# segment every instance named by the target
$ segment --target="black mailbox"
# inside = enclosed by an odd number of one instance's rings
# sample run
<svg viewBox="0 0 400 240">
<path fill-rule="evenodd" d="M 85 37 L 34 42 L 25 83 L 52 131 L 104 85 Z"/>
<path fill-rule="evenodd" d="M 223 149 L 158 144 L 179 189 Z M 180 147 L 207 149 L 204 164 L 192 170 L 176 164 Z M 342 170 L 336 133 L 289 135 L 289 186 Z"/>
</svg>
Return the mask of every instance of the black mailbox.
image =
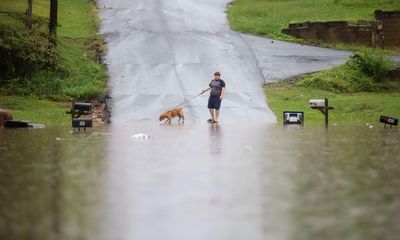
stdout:
<svg viewBox="0 0 400 240">
<path fill-rule="evenodd" d="M 72 127 L 74 128 L 78 128 L 78 131 L 80 131 L 80 128 L 84 128 L 85 132 L 87 127 L 92 127 L 93 125 L 93 120 L 90 118 L 80 118 L 82 115 L 91 116 L 93 112 L 92 109 L 92 104 L 90 103 L 73 103 L 72 109 L 71 110 L 66 112 L 67 114 L 71 114 L 72 120 Z"/>
<path fill-rule="evenodd" d="M 76 110 L 88 112 L 92 111 L 92 104 L 90 103 L 74 103 L 73 109 Z"/>
<path fill-rule="evenodd" d="M 93 120 L 91 119 L 81 119 L 77 118 L 79 119 L 73 119 L 72 122 L 72 127 L 77 128 L 81 128 L 92 127 L 93 125 Z"/>
<path fill-rule="evenodd" d="M 397 126 L 398 124 L 399 119 L 392 117 L 381 115 L 380 118 L 380 122 L 385 124 L 385 127 L 387 123 L 388 124 L 392 126 Z"/>
</svg>

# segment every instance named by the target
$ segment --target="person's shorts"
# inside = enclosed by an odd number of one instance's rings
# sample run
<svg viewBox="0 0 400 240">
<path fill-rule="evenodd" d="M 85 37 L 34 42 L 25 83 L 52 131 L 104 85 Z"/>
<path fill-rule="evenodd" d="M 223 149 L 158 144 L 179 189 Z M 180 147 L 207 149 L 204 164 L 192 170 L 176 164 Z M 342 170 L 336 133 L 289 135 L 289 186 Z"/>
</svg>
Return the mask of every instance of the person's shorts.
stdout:
<svg viewBox="0 0 400 240">
<path fill-rule="evenodd" d="M 220 96 L 210 96 L 209 99 L 208 104 L 208 108 L 210 109 L 214 109 L 218 110 L 220 109 L 221 101 Z"/>
</svg>

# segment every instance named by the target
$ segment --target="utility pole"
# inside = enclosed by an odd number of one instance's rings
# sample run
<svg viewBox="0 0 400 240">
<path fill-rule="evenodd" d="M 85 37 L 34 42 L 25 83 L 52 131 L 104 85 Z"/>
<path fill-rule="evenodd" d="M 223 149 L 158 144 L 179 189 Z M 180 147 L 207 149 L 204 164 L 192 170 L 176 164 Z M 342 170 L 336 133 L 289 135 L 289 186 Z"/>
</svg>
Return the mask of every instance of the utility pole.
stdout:
<svg viewBox="0 0 400 240">
<path fill-rule="evenodd" d="M 26 26 L 28 29 L 32 29 L 32 8 L 33 0 L 28 0 L 28 7 L 26 11 Z"/>
<path fill-rule="evenodd" d="M 56 44 L 57 26 L 57 18 L 58 4 L 58 0 L 50 0 L 50 15 L 49 32 L 51 41 L 54 45 Z"/>
</svg>

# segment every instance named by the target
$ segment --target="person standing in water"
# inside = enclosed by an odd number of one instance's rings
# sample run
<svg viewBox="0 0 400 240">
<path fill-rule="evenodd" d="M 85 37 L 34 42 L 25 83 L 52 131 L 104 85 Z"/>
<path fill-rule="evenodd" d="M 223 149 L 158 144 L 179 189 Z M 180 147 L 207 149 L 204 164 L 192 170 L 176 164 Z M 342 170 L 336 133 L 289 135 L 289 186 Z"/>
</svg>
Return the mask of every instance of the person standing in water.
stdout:
<svg viewBox="0 0 400 240">
<path fill-rule="evenodd" d="M 202 90 L 201 94 L 204 94 L 206 91 L 211 90 L 208 102 L 208 108 L 210 112 L 211 118 L 207 120 L 208 122 L 213 123 L 218 123 L 219 116 L 219 112 L 222 100 L 224 96 L 225 84 L 225 82 L 220 78 L 221 76 L 220 72 L 215 72 L 214 74 L 214 78 L 207 87 L 203 90 Z"/>
</svg>

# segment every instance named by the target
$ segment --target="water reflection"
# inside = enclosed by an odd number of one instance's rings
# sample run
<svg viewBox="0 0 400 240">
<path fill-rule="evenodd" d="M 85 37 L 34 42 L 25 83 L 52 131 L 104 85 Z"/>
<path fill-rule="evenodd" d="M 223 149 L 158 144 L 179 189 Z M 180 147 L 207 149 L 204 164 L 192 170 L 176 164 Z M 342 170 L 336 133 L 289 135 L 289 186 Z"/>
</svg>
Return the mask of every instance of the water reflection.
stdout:
<svg viewBox="0 0 400 240">
<path fill-rule="evenodd" d="M 98 205 L 98 185 L 96 181 L 101 175 L 102 156 L 101 147 L 104 143 L 101 135 L 72 135 L 67 128 L 51 128 L 49 129 L 35 129 L 3 130 L 0 134 L 0 239 L 91 239 L 95 229 L 93 209 Z"/>
<path fill-rule="evenodd" d="M 400 137 L 397 129 L 370 128 L 362 126 L 337 126 L 327 130 L 323 127 L 286 127 L 271 125 L 257 125 L 245 126 L 224 124 L 220 125 L 192 124 L 166 126 L 145 122 L 120 126 L 114 125 L 109 129 L 93 129 L 87 134 L 72 134 L 68 128 L 56 128 L 33 130 L 1 130 L 0 135 L 0 239 L 98 239 L 102 240 L 169 239 L 219 239 L 272 239 L 276 240 L 343 239 L 396 239 L 400 234 L 399 222 L 400 218 Z M 130 137 L 137 133 L 144 133 L 153 137 L 146 140 L 138 140 Z"/>
<path fill-rule="evenodd" d="M 222 135 L 221 125 L 217 124 L 209 124 L 209 138 L 210 136 L 209 145 L 210 153 L 214 155 L 214 154 L 217 155 L 221 152 L 223 136 Z"/>
<path fill-rule="evenodd" d="M 287 214 L 286 221 L 291 224 L 290 233 L 290 239 L 397 239 L 400 229 L 398 225 L 400 205 L 399 177 L 400 169 L 400 150 L 398 146 L 400 139 L 396 130 L 380 129 L 371 129 L 360 127 L 343 126 L 338 128 L 332 128 L 327 131 L 320 129 L 309 129 L 290 131 L 283 135 L 279 135 L 280 147 L 286 151 L 286 164 L 293 164 L 285 172 L 292 190 L 286 193 L 288 201 L 285 210 Z"/>
</svg>

